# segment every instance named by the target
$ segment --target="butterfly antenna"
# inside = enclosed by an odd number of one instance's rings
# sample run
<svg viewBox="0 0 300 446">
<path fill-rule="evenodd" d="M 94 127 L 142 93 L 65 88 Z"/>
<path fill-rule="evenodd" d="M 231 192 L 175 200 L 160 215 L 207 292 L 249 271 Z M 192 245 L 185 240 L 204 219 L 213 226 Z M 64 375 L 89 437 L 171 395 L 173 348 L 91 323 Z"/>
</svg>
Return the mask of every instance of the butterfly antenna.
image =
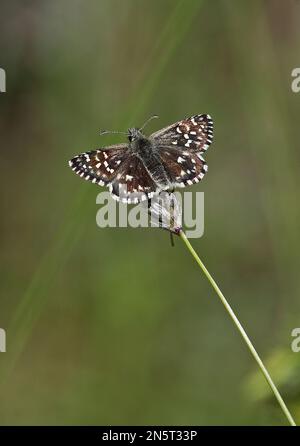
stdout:
<svg viewBox="0 0 300 446">
<path fill-rule="evenodd" d="M 123 134 L 127 135 L 128 132 L 118 131 L 102 130 L 100 130 L 100 136 L 107 134 Z"/>
<path fill-rule="evenodd" d="M 148 118 L 140 129 L 140 131 L 143 130 L 146 125 L 153 119 L 155 119 L 159 117 L 158 115 L 152 115 L 152 116 Z"/>
</svg>

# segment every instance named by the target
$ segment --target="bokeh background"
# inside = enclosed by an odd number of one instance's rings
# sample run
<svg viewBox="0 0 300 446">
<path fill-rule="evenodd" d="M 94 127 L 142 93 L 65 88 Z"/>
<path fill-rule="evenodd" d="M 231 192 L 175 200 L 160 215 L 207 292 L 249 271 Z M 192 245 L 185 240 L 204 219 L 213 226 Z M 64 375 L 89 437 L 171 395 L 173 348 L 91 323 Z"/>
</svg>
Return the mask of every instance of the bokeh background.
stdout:
<svg viewBox="0 0 300 446">
<path fill-rule="evenodd" d="M 7 92 L 0 95 L 1 188 L 1 274 L 0 327 L 7 331 L 7 353 L 0 353 L 0 424 L 85 424 L 278 425 L 287 424 L 257 367 L 208 283 L 179 239 L 172 249 L 167 232 L 157 229 L 99 229 L 96 225 L 96 196 L 100 189 L 79 179 L 67 166 L 67 160 L 77 153 L 121 140 L 120 135 L 99 137 L 99 128 L 125 130 L 130 126 L 140 126 L 152 113 L 161 116 L 147 128 L 148 132 L 195 113 L 210 113 L 215 121 L 215 140 L 206 156 L 210 170 L 204 181 L 189 190 L 205 192 L 205 236 L 192 242 L 241 319 L 296 419 L 300 422 L 300 354 L 291 352 L 291 329 L 300 326 L 299 271 L 299 191 L 300 94 L 291 92 L 291 70 L 300 65 L 300 2 L 295 0 L 255 0 L 250 2 L 235 0 L 108 0 L 18 1 L 0 2 L 0 66 L 7 71 Z"/>
</svg>

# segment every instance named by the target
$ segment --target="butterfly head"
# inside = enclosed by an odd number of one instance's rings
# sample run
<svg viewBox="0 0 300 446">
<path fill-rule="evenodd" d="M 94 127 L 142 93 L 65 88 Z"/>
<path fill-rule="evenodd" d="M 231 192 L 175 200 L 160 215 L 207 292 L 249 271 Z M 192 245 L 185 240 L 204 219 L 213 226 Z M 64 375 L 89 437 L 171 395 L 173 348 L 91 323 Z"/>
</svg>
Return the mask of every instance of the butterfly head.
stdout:
<svg viewBox="0 0 300 446">
<path fill-rule="evenodd" d="M 129 142 L 133 142 L 141 138 L 143 138 L 143 134 L 141 133 L 140 129 L 136 128 L 131 128 L 129 129 L 128 130 L 128 136 Z"/>
</svg>

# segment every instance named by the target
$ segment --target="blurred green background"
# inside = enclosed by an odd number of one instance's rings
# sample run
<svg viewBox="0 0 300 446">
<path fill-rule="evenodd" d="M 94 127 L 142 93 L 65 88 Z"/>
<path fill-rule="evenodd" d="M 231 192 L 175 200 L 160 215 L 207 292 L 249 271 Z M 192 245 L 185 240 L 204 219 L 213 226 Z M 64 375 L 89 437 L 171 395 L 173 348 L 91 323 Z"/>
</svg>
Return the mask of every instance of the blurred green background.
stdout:
<svg viewBox="0 0 300 446">
<path fill-rule="evenodd" d="M 0 353 L 0 424 L 136 424 L 280 425 L 287 424 L 256 365 L 211 288 L 180 240 L 171 248 L 167 232 L 156 229 L 99 229 L 94 221 L 99 207 L 94 200 L 101 189 L 78 179 L 67 166 L 67 160 L 77 153 L 122 140 L 122 135 L 99 137 L 99 128 L 125 130 L 130 126 L 140 126 L 153 112 L 161 116 L 147 128 L 148 133 L 194 113 L 211 113 L 215 123 L 215 140 L 206 156 L 210 170 L 202 183 L 188 190 L 205 191 L 205 235 L 191 241 L 236 311 L 295 416 L 300 423 L 300 357 L 290 349 L 292 328 L 300 326 L 299 273 L 299 190 L 300 95 L 291 91 L 291 70 L 300 65 L 300 2 L 295 0 L 219 0 L 213 1 L 179 0 L 73 0 L 0 2 L 0 66 L 7 71 L 7 92 L 0 95 L 1 187 L 1 276 L 0 327 L 7 331 L 7 353 Z"/>
</svg>

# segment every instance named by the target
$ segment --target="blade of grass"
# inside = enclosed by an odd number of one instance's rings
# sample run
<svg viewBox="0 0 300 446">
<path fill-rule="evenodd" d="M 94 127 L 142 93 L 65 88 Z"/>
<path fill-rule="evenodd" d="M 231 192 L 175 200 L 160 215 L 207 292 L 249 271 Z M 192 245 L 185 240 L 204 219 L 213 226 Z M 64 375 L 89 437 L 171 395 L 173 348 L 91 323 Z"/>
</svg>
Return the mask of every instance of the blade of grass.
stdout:
<svg viewBox="0 0 300 446">
<path fill-rule="evenodd" d="M 183 231 L 181 231 L 180 236 L 189 251 L 201 269 L 216 293 L 243 339 L 251 353 L 264 376 L 280 406 L 284 414 L 289 422 L 291 426 L 297 426 L 293 418 L 279 392 L 270 375 L 243 327 L 220 289 L 215 281 L 203 263 L 194 249 Z"/>
</svg>

